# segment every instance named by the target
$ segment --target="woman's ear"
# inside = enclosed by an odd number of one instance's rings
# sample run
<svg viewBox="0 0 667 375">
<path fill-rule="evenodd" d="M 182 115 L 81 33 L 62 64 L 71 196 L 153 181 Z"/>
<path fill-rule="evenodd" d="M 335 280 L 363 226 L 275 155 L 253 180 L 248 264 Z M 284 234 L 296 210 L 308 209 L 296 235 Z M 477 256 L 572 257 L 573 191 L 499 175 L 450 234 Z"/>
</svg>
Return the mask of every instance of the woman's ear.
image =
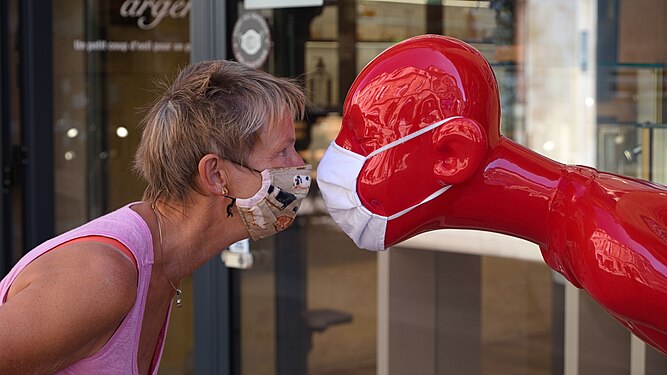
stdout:
<svg viewBox="0 0 667 375">
<path fill-rule="evenodd" d="M 436 129 L 433 135 L 433 144 L 438 153 L 433 169 L 434 176 L 445 183 L 452 185 L 463 182 L 472 176 L 480 167 L 486 157 L 487 147 L 486 133 L 480 124 L 470 118 L 457 118 Z"/>
<path fill-rule="evenodd" d="M 207 195 L 220 195 L 222 190 L 227 188 L 227 175 L 223 164 L 226 162 L 217 155 L 213 154 L 205 154 L 200 160 L 198 166 L 198 171 L 197 182 L 203 193 Z"/>
</svg>

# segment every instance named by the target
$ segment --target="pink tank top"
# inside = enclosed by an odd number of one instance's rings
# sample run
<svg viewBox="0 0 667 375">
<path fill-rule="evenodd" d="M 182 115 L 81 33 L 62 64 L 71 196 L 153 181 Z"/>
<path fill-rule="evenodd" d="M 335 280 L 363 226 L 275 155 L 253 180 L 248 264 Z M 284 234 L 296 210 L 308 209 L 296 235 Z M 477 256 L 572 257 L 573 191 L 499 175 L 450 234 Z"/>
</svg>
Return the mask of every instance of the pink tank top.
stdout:
<svg viewBox="0 0 667 375">
<path fill-rule="evenodd" d="M 131 251 L 137 261 L 138 277 L 137 295 L 134 305 L 114 334 L 102 349 L 92 356 L 84 359 L 58 372 L 57 374 L 139 375 L 137 359 L 139 341 L 153 262 L 153 254 L 152 237 L 149 229 L 143 218 L 129 207 L 137 203 L 132 203 L 117 210 L 45 242 L 32 250 L 22 258 L 0 283 L 0 306 L 4 303 L 10 287 L 20 272 L 31 262 L 39 256 L 65 242 L 85 236 L 101 236 L 113 238 L 121 243 Z M 171 305 L 159 337 L 152 366 L 152 374 L 157 374 L 160 360 L 162 355 L 171 309 Z"/>
</svg>

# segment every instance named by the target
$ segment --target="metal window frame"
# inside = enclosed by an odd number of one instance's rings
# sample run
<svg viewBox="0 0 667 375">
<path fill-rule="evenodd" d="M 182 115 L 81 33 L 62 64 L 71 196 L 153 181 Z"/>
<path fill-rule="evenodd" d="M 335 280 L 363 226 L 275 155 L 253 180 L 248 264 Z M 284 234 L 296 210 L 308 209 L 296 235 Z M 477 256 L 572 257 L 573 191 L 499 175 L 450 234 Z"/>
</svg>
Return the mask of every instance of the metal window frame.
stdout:
<svg viewBox="0 0 667 375">
<path fill-rule="evenodd" d="M 194 279 L 195 372 L 195 374 L 230 374 L 230 355 L 231 351 L 230 338 L 230 271 L 226 268 L 221 260 L 216 257 L 195 271 Z M 227 55 L 227 24 L 226 20 L 227 12 L 227 1 L 201 0 L 192 2 L 190 19 L 191 63 L 212 59 L 225 59 Z"/>
<path fill-rule="evenodd" d="M 22 217 L 23 253 L 54 235 L 54 182 L 53 137 L 52 50 L 52 2 L 40 2 L 36 0 L 19 1 L 19 44 L 21 64 L 18 79 L 20 90 L 21 151 L 20 160 L 15 160 L 9 123 L 11 118 L 10 58 L 9 50 L 11 43 L 9 39 L 9 2 L 3 0 L 0 11 L 0 58 L 2 62 L 0 66 L 0 121 L 3 125 L 0 129 L 0 163 L 2 179 L 0 186 L 0 245 L 3 249 L 0 255 L 0 271 L 4 275 L 12 265 L 12 220 L 16 219 L 11 211 L 11 184 L 20 184 L 22 191 Z"/>
<path fill-rule="evenodd" d="M 10 210 L 11 206 L 11 200 L 9 188 L 9 181 L 4 180 L 9 178 L 11 149 L 9 127 L 10 115 L 10 109 L 9 100 L 10 96 L 9 79 L 9 1 L 2 1 L 0 4 L 0 178 L 0 277 L 9 271 L 11 260 L 11 251 L 12 247 L 11 236 L 11 214 Z"/>
<path fill-rule="evenodd" d="M 54 152 L 53 145 L 52 42 L 52 5 L 50 1 L 24 0 L 19 2 L 20 26 L 21 69 L 20 78 L 22 142 L 26 149 L 23 188 L 24 199 L 23 206 L 23 228 L 24 250 L 30 249 L 54 235 Z"/>
</svg>

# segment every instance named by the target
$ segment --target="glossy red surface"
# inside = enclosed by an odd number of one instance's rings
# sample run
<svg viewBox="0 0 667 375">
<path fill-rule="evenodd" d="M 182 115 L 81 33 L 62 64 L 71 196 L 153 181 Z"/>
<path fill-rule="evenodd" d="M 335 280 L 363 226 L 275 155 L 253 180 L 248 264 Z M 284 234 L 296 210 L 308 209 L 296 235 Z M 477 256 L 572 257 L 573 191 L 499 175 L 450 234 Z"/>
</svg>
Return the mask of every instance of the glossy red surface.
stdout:
<svg viewBox="0 0 667 375">
<path fill-rule="evenodd" d="M 570 165 L 563 171 L 562 182 L 550 206 L 549 234 L 547 244 L 542 249 L 545 260 L 551 267 L 564 274 L 574 285 L 584 288 L 603 306 L 637 335 L 667 354 L 667 189 L 663 186 L 640 180 L 599 172 L 591 168 Z"/>
<path fill-rule="evenodd" d="M 440 36 L 422 36 L 406 40 L 388 49 L 364 68 L 350 89 L 344 106 L 343 127 L 336 140 L 339 145 L 363 156 L 431 124 L 452 116 L 463 116 L 368 159 L 357 180 L 357 193 L 363 205 L 373 213 L 388 216 L 412 206 L 442 186 L 453 185 L 444 194 L 387 223 L 384 244 L 388 247 L 424 231 L 445 228 L 478 229 L 508 234 L 539 244 L 546 262 L 576 285 L 585 289 L 613 315 L 641 338 L 667 354 L 667 189 L 661 185 L 600 172 L 588 167 L 566 166 L 538 154 L 501 136 L 499 130 L 499 103 L 497 85 L 489 64 L 476 50 L 463 42 Z"/>
<path fill-rule="evenodd" d="M 433 35 L 425 35 L 412 38 L 385 51 L 365 67 L 349 89 L 344 105 L 343 129 L 335 141 L 341 146 L 364 156 L 384 145 L 439 120 L 456 115 L 462 115 L 483 125 L 499 123 L 500 110 L 497 84 L 490 66 L 477 50 L 456 39 Z M 498 127 L 487 128 L 489 143 L 493 145 L 498 141 L 500 135 Z"/>
</svg>

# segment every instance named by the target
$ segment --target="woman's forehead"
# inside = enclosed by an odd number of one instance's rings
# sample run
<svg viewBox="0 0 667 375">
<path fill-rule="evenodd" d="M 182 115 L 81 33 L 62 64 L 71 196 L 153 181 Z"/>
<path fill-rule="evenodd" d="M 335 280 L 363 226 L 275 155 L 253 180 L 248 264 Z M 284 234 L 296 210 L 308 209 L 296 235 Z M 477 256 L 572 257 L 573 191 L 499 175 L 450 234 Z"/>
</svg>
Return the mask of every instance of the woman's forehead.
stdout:
<svg viewBox="0 0 667 375">
<path fill-rule="evenodd" d="M 285 113 L 282 117 L 273 119 L 272 124 L 270 121 L 262 127 L 258 133 L 258 141 L 256 146 L 264 147 L 275 146 L 288 145 L 293 143 L 295 139 L 295 130 L 294 121 L 289 113 Z"/>
</svg>

